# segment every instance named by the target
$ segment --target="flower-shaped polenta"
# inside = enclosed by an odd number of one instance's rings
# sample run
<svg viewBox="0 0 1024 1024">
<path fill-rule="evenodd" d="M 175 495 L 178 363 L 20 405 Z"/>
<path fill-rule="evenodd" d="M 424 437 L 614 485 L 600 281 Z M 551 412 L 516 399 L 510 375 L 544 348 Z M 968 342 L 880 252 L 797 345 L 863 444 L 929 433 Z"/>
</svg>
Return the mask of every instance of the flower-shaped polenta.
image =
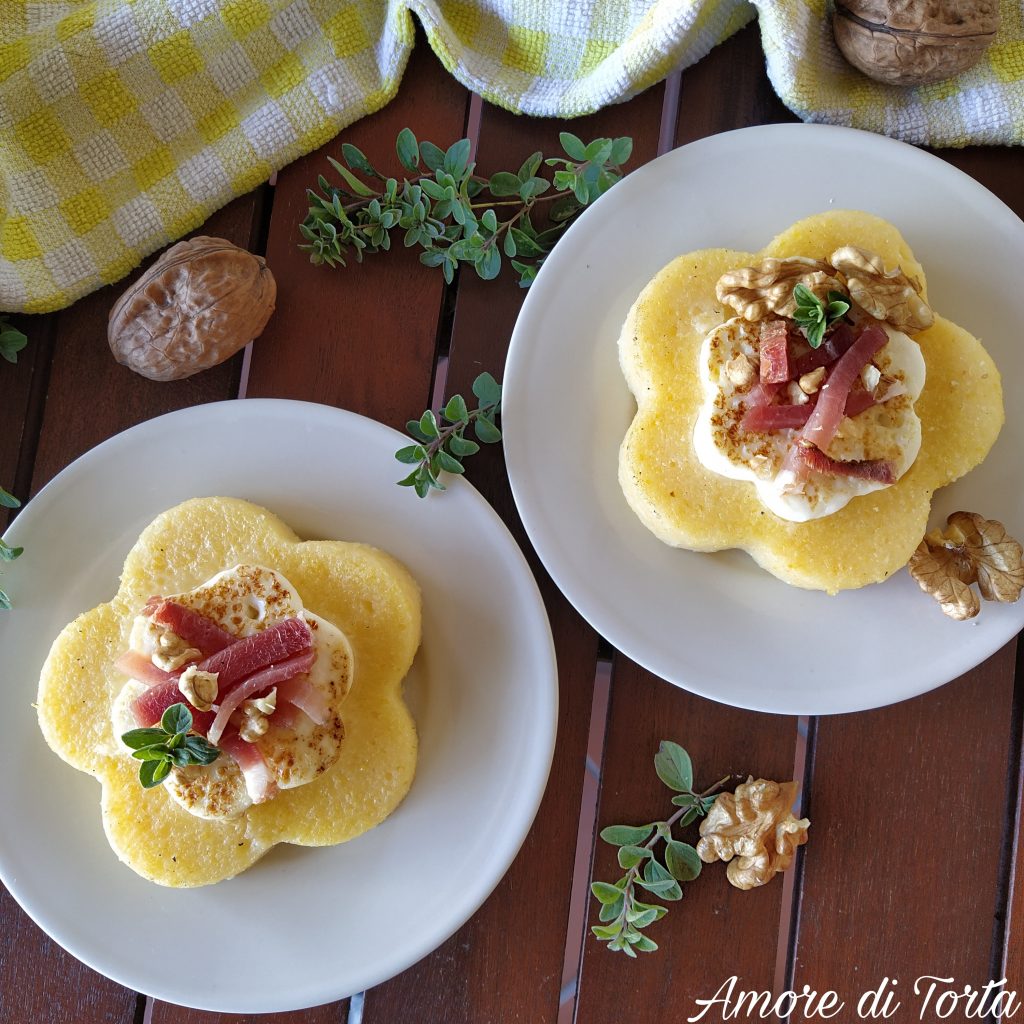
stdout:
<svg viewBox="0 0 1024 1024">
<path fill-rule="evenodd" d="M 415 769 L 417 742 L 414 726 L 400 689 L 420 641 L 420 597 L 417 585 L 402 565 L 384 552 L 362 544 L 333 541 L 301 541 L 279 518 L 262 508 L 237 499 L 207 498 L 188 501 L 160 515 L 142 534 L 126 559 L 119 590 L 112 600 L 76 618 L 57 638 L 42 669 L 38 701 L 39 720 L 46 741 L 68 763 L 95 776 L 102 783 L 102 821 L 111 847 L 128 866 L 148 879 L 170 886 L 198 886 L 229 878 L 246 868 L 279 842 L 315 846 L 335 844 L 357 836 L 387 818 L 409 790 Z M 286 790 L 232 818 L 210 821 L 187 812 L 160 786 L 144 790 L 139 781 L 139 761 L 131 759 L 112 730 L 111 706 L 127 679 L 113 664 L 127 648 L 134 618 L 153 595 L 184 593 L 240 562 L 271 567 L 292 582 L 306 609 L 337 627 L 349 638 L 355 666 L 353 685 L 342 706 L 345 735 L 337 762 L 311 783 Z"/>
<path fill-rule="evenodd" d="M 921 448 L 911 466 L 895 483 L 859 496 L 834 513 L 800 523 L 772 514 L 759 499 L 754 483 L 713 473 L 697 457 L 692 439 L 703 399 L 699 365 L 704 337 L 735 314 L 716 298 L 716 284 L 724 274 L 767 257 L 805 257 L 810 264 L 850 246 L 878 255 L 887 267 L 900 267 L 927 298 L 924 273 L 899 231 L 879 218 L 860 212 L 834 211 L 806 218 L 778 236 L 759 255 L 716 248 L 679 256 L 651 281 L 631 308 L 619 340 L 620 362 L 639 408 L 620 449 L 619 479 L 627 500 L 644 524 L 665 543 L 698 551 L 743 548 L 763 567 L 789 584 L 834 592 L 883 580 L 905 565 L 925 532 L 933 491 L 963 475 L 987 455 L 1004 421 L 999 373 L 977 338 L 936 314 L 933 324 L 915 335 L 926 367 L 925 387 L 913 405 L 921 424 Z"/>
</svg>

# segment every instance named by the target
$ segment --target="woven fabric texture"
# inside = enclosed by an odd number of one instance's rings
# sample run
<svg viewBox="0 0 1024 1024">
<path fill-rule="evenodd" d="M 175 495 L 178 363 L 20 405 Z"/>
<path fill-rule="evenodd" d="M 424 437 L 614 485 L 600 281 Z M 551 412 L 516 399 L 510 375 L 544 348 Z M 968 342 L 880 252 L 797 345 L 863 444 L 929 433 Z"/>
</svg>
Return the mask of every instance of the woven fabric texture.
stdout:
<svg viewBox="0 0 1024 1024">
<path fill-rule="evenodd" d="M 825 0 L 400 0 L 0 0 L 0 310 L 38 312 L 60 308 L 101 285 L 119 280 L 150 253 L 201 224 L 210 213 L 394 97 L 415 38 L 415 16 L 447 70 L 491 102 L 525 114 L 573 117 L 628 98 L 695 60 L 758 14 L 770 75 L 782 99 L 805 120 L 852 125 L 935 146 L 1024 142 L 1024 14 L 1020 0 L 1002 0 L 1002 31 L 982 64 L 951 83 L 903 91 L 872 84 L 844 64 L 833 44 Z"/>
</svg>

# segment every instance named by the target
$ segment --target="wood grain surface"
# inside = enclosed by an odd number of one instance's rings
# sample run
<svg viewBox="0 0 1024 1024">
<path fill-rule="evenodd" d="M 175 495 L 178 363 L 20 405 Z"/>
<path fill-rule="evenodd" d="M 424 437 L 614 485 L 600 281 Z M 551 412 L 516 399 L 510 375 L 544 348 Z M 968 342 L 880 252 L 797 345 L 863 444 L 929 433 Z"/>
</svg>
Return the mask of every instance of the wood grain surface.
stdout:
<svg viewBox="0 0 1024 1024">
<path fill-rule="evenodd" d="M 553 585 L 530 547 L 513 505 L 500 447 L 488 447 L 470 463 L 470 477 L 501 515 L 529 558 L 548 610 L 559 661 L 560 711 L 552 775 L 533 829 L 509 873 L 479 911 L 440 948 L 407 971 L 361 996 L 305 1011 L 262 1016 L 207 1013 L 155 1002 L 100 977 L 48 940 L 5 892 L 0 893 L 0 1023 L 267 1024 L 478 1024 L 684 1020 L 733 973 L 747 989 L 832 988 L 848 999 L 892 976 L 905 993 L 922 973 L 977 985 L 1004 975 L 1024 995 L 1024 844 L 1020 838 L 1024 684 L 1014 643 L 955 683 L 893 708 L 811 721 L 730 709 L 669 686 L 614 651 L 610 703 L 591 720 L 600 640 Z M 345 139 L 361 147 L 380 166 L 397 172 L 394 138 L 402 126 L 443 146 L 469 132 L 482 173 L 516 166 L 535 149 L 552 152 L 564 127 L 582 137 L 632 135 L 635 168 L 666 148 L 745 125 L 796 120 L 770 89 L 756 27 L 752 25 L 686 72 L 628 102 L 570 124 L 514 116 L 470 97 L 419 40 L 396 101 L 282 172 L 276 183 L 233 202 L 199 229 L 265 254 L 279 285 L 277 312 L 247 355 L 183 382 L 155 385 L 114 364 L 106 344 L 107 311 L 129 281 L 95 293 L 57 315 L 18 319 L 32 340 L 15 367 L 0 361 L 0 386 L 10 427 L 0 438 L 0 484 L 27 498 L 78 455 L 126 427 L 171 410 L 239 395 L 285 397 L 334 404 L 400 427 L 435 397 L 466 393 L 484 368 L 499 377 L 523 294 L 508 269 L 493 283 L 463 270 L 452 287 L 403 247 L 344 269 L 313 268 L 298 247 L 309 187 Z M 614 850 L 595 836 L 602 825 L 667 818 L 670 794 L 654 775 L 652 758 L 661 739 L 679 740 L 693 755 L 699 787 L 730 773 L 803 780 L 812 833 L 794 871 L 760 890 L 740 892 L 727 884 L 723 865 L 710 865 L 650 933 L 662 949 L 636 962 L 611 952 L 584 931 L 597 917 L 592 904 L 587 922 L 570 913 L 590 878 L 573 867 L 578 845 L 592 856 L 593 878 L 617 878 Z M 977 148 L 941 154 L 1024 215 L 1024 156 L 1018 150 Z M 588 754 L 601 763 L 596 824 L 582 812 Z M 909 995 L 901 1022 L 920 1019 Z"/>
</svg>

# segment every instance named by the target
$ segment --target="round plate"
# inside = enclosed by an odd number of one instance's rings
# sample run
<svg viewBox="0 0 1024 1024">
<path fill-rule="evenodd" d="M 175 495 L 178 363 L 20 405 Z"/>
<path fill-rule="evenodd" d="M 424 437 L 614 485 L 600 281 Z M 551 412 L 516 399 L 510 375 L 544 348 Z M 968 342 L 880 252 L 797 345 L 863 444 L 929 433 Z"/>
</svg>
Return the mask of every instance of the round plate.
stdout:
<svg viewBox="0 0 1024 1024">
<path fill-rule="evenodd" d="M 935 309 L 981 338 L 1008 383 L 1007 422 L 987 461 L 958 483 L 935 494 L 933 522 L 960 507 L 1001 520 L 1016 537 L 1024 536 L 1021 451 L 1024 447 L 1024 407 L 1013 399 L 1012 383 L 1023 370 L 1020 339 L 1020 268 L 1024 263 L 1024 226 L 1008 208 L 976 182 L 936 157 L 886 138 L 848 129 L 809 125 L 784 125 L 742 129 L 689 144 L 637 169 L 583 214 L 549 256 L 523 307 L 512 340 L 504 381 L 503 422 L 507 463 L 517 505 L 532 541 L 549 572 L 583 616 L 621 651 L 661 677 L 704 696 L 750 709 L 800 714 L 845 712 L 879 706 L 929 690 L 978 665 L 1024 625 L 1024 605 L 987 605 L 971 623 L 949 621 L 904 571 L 883 583 L 833 597 L 788 586 L 763 571 L 742 551 L 703 554 L 668 548 L 647 531 L 625 502 L 617 480 L 618 449 L 636 409 L 619 367 L 616 341 L 628 310 L 645 284 L 674 257 L 693 249 L 724 247 L 755 252 L 799 218 L 833 208 L 861 209 L 881 216 L 899 227 L 924 267 Z"/>
<path fill-rule="evenodd" d="M 49 935 L 85 963 L 124 985 L 170 1002 L 219 1011 L 266 1012 L 318 1005 L 360 991 L 400 972 L 440 944 L 476 910 L 508 869 L 535 816 L 549 771 L 555 735 L 557 688 L 552 638 L 537 586 L 517 545 L 489 504 L 461 478 L 423 502 L 395 484 L 402 471 L 392 454 L 404 443 L 400 434 L 368 419 L 324 406 L 289 401 L 247 400 L 196 407 L 148 421 L 107 441 L 65 469 L 23 510 L 5 539 L 27 549 L 2 577 L 16 608 L 0 616 L 6 710 L 0 718 L 0 802 L 9 826 L 0 831 L 0 876 L 21 905 Z M 199 889 L 171 890 L 146 881 L 119 862 L 102 833 L 97 781 L 70 768 L 46 747 L 32 711 L 40 668 L 55 636 L 77 614 L 114 596 L 124 557 L 148 521 L 183 499 L 221 494 L 249 499 L 274 511 L 303 537 L 357 540 L 381 547 L 405 562 L 423 590 L 423 642 L 405 686 L 420 738 L 417 774 L 407 798 L 383 824 L 346 844 L 316 849 L 282 845 L 234 879 Z"/>
</svg>

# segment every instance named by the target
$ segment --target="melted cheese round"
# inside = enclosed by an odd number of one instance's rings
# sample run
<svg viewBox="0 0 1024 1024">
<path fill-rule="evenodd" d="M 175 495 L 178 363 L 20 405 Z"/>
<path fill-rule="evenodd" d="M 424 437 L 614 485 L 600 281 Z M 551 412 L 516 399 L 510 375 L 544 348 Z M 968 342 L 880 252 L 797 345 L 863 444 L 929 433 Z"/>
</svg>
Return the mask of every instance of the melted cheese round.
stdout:
<svg viewBox="0 0 1024 1024">
<path fill-rule="evenodd" d="M 757 433 L 741 428 L 752 384 L 736 385 L 726 371 L 727 363 L 739 356 L 757 366 L 759 326 L 737 316 L 707 333 L 700 351 L 699 364 L 703 401 L 694 427 L 693 442 L 697 458 L 708 469 L 723 476 L 754 483 L 759 500 L 778 517 L 799 523 L 829 515 L 843 508 L 854 497 L 892 485 L 853 477 L 810 474 L 806 481 L 796 483 L 793 472 L 783 469 L 783 463 L 799 432 L 796 428 Z M 889 340 L 871 361 L 876 370 L 897 383 L 897 394 L 853 418 L 845 417 L 825 454 L 838 461 L 885 460 L 891 462 L 897 480 L 913 465 L 921 446 L 921 423 L 913 407 L 925 384 L 925 364 L 918 345 L 905 334 L 883 325 Z M 799 400 L 802 394 L 794 382 L 792 398 Z"/>
<path fill-rule="evenodd" d="M 338 709 L 349 690 L 353 669 L 353 654 L 347 638 L 336 626 L 305 610 L 297 591 L 282 574 L 261 566 L 241 565 L 220 573 L 192 591 L 166 597 L 210 618 L 226 631 L 239 638 L 253 635 L 287 619 L 302 617 L 311 628 L 316 659 L 306 678 L 325 698 L 329 712 L 324 725 L 317 725 L 308 716 L 283 705 L 269 716 L 267 732 L 253 742 L 271 771 L 278 789 L 296 788 L 314 780 L 338 760 L 345 729 Z M 254 801 L 240 767 L 225 751 L 209 766 L 174 767 L 163 786 L 167 793 L 189 812 L 203 818 L 217 819 L 235 817 L 250 808 Z M 143 682 L 130 678 L 115 699 L 111 714 L 115 737 L 138 727 L 130 703 L 147 688 Z M 156 653 L 162 629 L 141 614 L 134 619 L 129 646 L 149 658 Z M 241 719 L 242 711 L 236 711 L 231 720 Z M 122 750 L 130 756 L 130 750 L 122 744 Z"/>
</svg>

